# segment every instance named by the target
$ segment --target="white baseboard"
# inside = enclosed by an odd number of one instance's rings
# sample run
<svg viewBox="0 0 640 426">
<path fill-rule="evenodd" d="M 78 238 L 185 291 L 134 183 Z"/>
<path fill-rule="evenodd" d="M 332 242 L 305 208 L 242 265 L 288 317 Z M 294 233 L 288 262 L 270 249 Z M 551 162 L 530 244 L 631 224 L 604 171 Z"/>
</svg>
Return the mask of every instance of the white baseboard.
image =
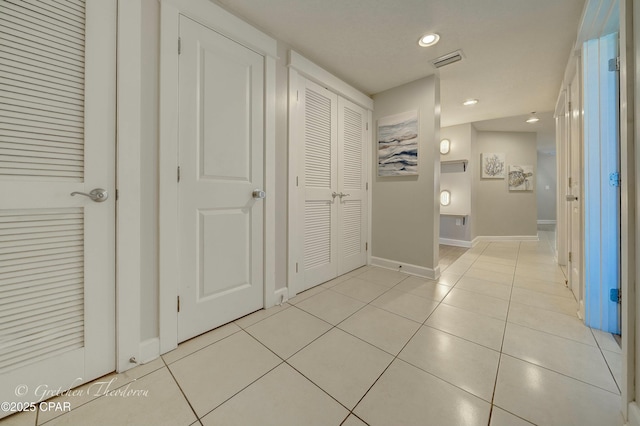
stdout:
<svg viewBox="0 0 640 426">
<path fill-rule="evenodd" d="M 393 270 L 433 280 L 440 278 L 440 267 L 438 266 L 434 269 L 424 267 L 405 263 L 376 257 L 371 257 L 371 265 Z"/>
<path fill-rule="evenodd" d="M 140 343 L 139 349 L 140 359 L 138 360 L 138 364 L 145 364 L 156 359 L 160 356 L 160 341 L 158 337 L 154 338 L 148 339 Z"/>
<path fill-rule="evenodd" d="M 556 225 L 557 223 L 557 221 L 555 220 L 537 220 L 537 224 L 540 225 Z"/>
<path fill-rule="evenodd" d="M 284 287 L 276 290 L 275 289 L 274 296 L 275 305 L 280 305 L 288 301 L 289 297 L 288 294 L 288 287 Z M 264 308 L 268 308 L 272 306 L 267 306 Z"/>
<path fill-rule="evenodd" d="M 473 241 L 459 240 L 444 238 L 440 238 L 439 240 L 439 244 L 453 246 L 459 247 L 470 248 L 473 246 Z"/>
<path fill-rule="evenodd" d="M 625 425 L 632 426 L 640 426 L 640 408 L 637 403 L 636 401 L 633 401 L 628 404 L 628 421 Z"/>
<path fill-rule="evenodd" d="M 472 242 L 474 246 L 481 241 L 491 242 L 512 241 L 540 241 L 537 235 L 533 236 L 479 236 L 475 238 Z"/>
</svg>

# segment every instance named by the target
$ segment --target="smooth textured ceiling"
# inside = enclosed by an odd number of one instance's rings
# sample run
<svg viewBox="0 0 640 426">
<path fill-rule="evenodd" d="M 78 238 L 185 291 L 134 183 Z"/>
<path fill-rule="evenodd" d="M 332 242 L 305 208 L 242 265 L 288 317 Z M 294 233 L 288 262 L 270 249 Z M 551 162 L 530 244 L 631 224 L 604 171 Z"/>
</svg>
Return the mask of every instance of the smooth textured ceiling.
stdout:
<svg viewBox="0 0 640 426">
<path fill-rule="evenodd" d="M 253 24 L 366 94 L 372 95 L 435 73 L 429 60 L 458 49 L 463 49 L 465 60 L 439 70 L 441 85 L 442 126 L 472 122 L 554 109 L 563 76 L 576 36 L 584 0 L 215 0 L 219 4 Z M 440 42 L 432 48 L 419 48 L 417 39 L 426 32 L 437 32 L 441 37 Z M 479 98 L 481 103 L 473 107 L 462 107 L 461 103 L 467 98 Z"/>
</svg>

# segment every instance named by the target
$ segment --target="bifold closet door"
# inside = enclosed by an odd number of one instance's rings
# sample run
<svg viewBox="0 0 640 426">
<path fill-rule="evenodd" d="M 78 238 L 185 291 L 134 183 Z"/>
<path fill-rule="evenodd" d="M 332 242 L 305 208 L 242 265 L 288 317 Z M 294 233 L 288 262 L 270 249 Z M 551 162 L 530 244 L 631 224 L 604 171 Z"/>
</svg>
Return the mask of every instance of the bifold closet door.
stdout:
<svg viewBox="0 0 640 426">
<path fill-rule="evenodd" d="M 338 168 L 337 159 L 337 95 L 310 81 L 304 81 L 299 92 L 299 100 L 304 107 L 300 109 L 302 113 L 302 135 L 303 139 L 302 154 L 304 165 L 301 176 L 302 199 L 298 209 L 298 231 L 303 234 L 302 263 L 303 280 L 296 292 L 300 292 L 331 279 L 337 275 L 338 268 L 337 264 L 338 254 L 336 194 L 338 186 L 337 177 Z"/>
<path fill-rule="evenodd" d="M 337 201 L 339 225 L 338 230 L 338 275 L 344 274 L 366 264 L 366 221 L 367 215 L 366 160 L 367 111 L 344 98 L 338 98 L 338 196 Z"/>
<path fill-rule="evenodd" d="M 298 92 L 298 107 L 301 124 L 298 140 L 302 140 L 300 158 L 303 164 L 298 165 L 300 199 L 297 210 L 297 230 L 301 235 L 297 248 L 302 259 L 298 264 L 298 271 L 303 273 L 295 292 L 300 292 L 364 265 L 366 261 L 366 220 L 367 216 L 366 159 L 366 127 L 367 111 L 355 104 L 308 80 L 302 80 Z"/>
</svg>

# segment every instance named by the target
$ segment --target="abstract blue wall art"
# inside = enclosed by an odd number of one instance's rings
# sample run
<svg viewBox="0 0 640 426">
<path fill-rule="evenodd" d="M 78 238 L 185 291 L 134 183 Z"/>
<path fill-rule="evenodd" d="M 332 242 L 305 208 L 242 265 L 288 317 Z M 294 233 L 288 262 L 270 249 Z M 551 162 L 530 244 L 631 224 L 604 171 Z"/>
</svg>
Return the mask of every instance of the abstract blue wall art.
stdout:
<svg viewBox="0 0 640 426">
<path fill-rule="evenodd" d="M 410 111 L 392 116 L 383 117 L 378 120 L 378 176 L 393 176 L 418 175 L 418 111 Z"/>
</svg>

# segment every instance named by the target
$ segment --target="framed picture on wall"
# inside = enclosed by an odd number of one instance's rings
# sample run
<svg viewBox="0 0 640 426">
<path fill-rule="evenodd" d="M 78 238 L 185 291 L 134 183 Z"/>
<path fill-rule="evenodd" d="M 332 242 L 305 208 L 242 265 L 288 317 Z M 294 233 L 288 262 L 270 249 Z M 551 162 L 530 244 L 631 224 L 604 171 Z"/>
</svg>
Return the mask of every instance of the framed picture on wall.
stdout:
<svg viewBox="0 0 640 426">
<path fill-rule="evenodd" d="M 481 156 L 481 178 L 498 179 L 505 179 L 505 153 L 482 153 Z"/>
<path fill-rule="evenodd" d="M 400 114 L 379 118 L 378 123 L 378 176 L 393 176 L 418 175 L 418 111 L 410 111 Z"/>
<path fill-rule="evenodd" d="M 534 177 L 533 166 L 529 165 L 509 165 L 509 191 L 533 191 L 533 183 Z"/>
</svg>

